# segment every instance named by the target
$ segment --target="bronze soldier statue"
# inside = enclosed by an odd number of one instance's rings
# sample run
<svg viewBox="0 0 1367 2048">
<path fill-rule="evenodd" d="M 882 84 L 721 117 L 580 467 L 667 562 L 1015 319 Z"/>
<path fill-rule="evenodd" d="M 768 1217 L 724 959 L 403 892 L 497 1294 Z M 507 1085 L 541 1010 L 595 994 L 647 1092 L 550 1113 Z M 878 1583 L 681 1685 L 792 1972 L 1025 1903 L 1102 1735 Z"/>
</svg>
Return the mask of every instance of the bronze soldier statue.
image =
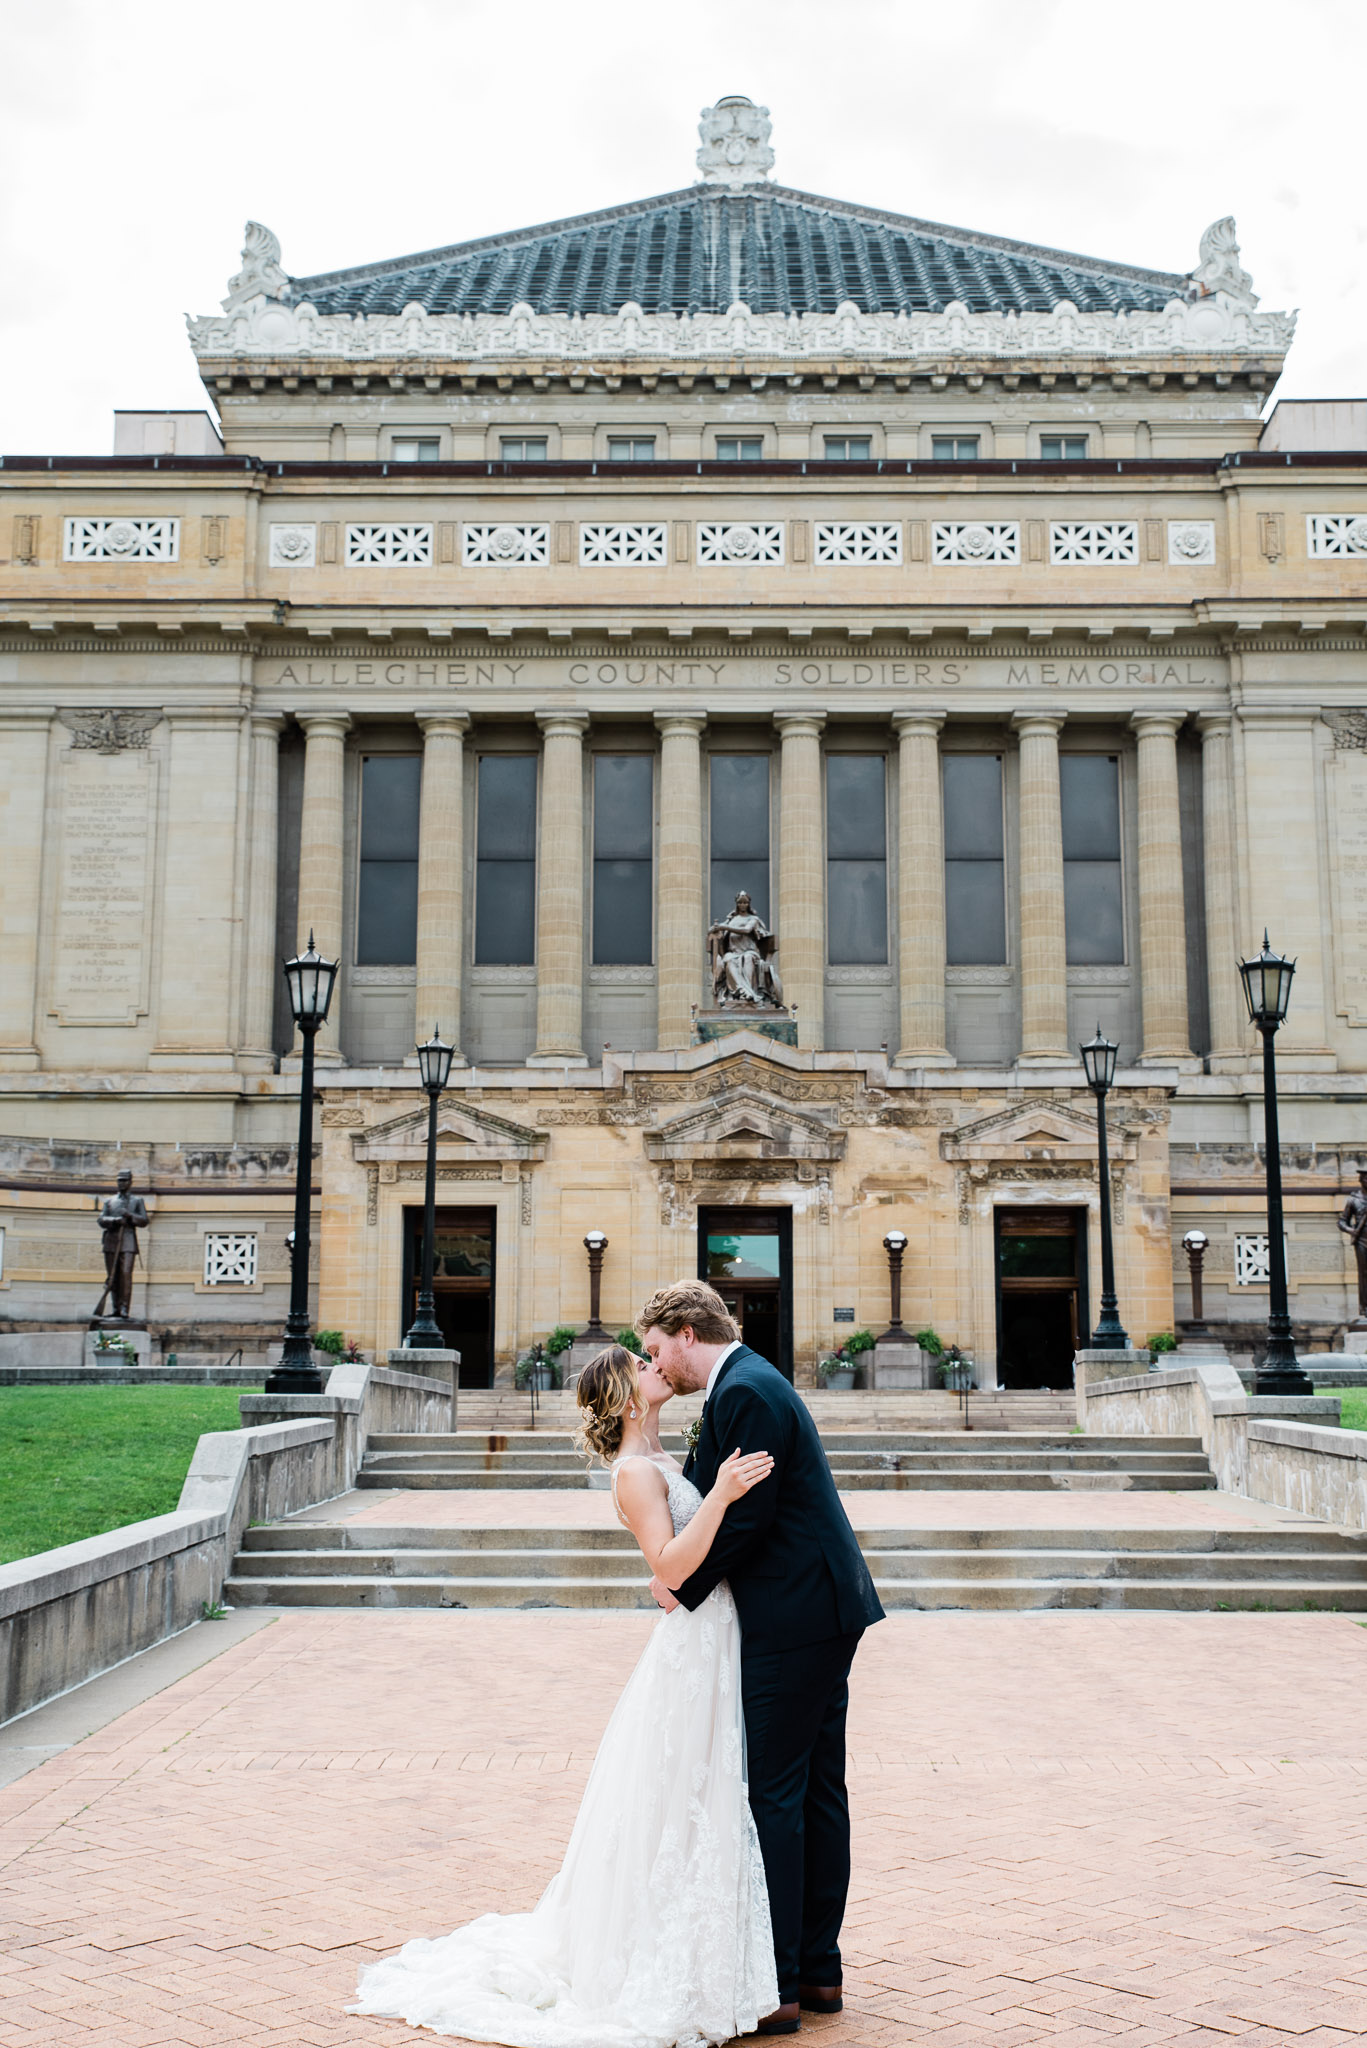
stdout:
<svg viewBox="0 0 1367 2048">
<path fill-rule="evenodd" d="M 1338 1219 L 1338 1229 L 1350 1238 L 1356 1257 L 1358 1280 L 1358 1313 L 1351 1328 L 1367 1328 L 1367 1169 L 1359 1172 L 1359 1187 L 1347 1200 Z"/>
<path fill-rule="evenodd" d="M 116 1176 L 117 1192 L 104 1203 L 99 1216 L 106 1273 L 106 1284 L 91 1322 L 126 1322 L 130 1319 L 134 1266 L 139 1256 L 137 1231 L 150 1225 L 143 1197 L 131 1193 L 132 1173 L 125 1167 Z M 110 1302 L 110 1313 L 104 1316 L 105 1303 Z"/>
</svg>

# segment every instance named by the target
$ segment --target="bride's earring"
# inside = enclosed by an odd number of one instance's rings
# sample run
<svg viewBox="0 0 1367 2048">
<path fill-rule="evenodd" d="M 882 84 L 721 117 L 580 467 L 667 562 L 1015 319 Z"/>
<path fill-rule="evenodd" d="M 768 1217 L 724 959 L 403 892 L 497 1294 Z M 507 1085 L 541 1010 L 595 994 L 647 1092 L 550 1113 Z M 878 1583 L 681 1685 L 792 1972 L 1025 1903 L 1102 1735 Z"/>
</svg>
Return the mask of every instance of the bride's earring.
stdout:
<svg viewBox="0 0 1367 2048">
<path fill-rule="evenodd" d="M 637 1411 L 633 1403 L 628 1409 L 628 1414 L 630 1419 L 636 1419 L 636 1415 Z"/>
</svg>

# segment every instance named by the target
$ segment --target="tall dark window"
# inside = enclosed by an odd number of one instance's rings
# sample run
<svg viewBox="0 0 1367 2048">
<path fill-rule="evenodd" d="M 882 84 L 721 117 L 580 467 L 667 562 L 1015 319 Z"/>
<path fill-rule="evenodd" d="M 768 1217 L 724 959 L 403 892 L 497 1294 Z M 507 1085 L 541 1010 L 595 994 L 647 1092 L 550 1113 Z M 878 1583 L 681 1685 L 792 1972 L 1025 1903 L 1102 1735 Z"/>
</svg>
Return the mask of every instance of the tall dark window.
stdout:
<svg viewBox="0 0 1367 2048">
<path fill-rule="evenodd" d="M 419 755 L 380 755 L 363 757 L 356 959 L 359 965 L 408 965 L 416 961 L 418 853 L 421 759 Z"/>
<path fill-rule="evenodd" d="M 652 959 L 652 884 L 653 758 L 647 754 L 615 755 L 598 754 L 594 756 L 593 865 L 593 961 L 598 964 L 647 964 Z"/>
<path fill-rule="evenodd" d="M 831 754 L 826 761 L 828 955 L 831 964 L 884 963 L 887 959 L 887 865 L 885 763 L 884 756 Z"/>
<path fill-rule="evenodd" d="M 1059 757 L 1064 867 L 1066 958 L 1070 964 L 1122 964 L 1125 958 L 1123 918 L 1119 784 L 1119 762 L 1115 756 L 1064 753 Z"/>
<path fill-rule="evenodd" d="M 947 962 L 952 965 L 998 965 L 1006 963 L 1005 877 L 1001 758 L 995 755 L 946 753 L 942 759 L 943 788 Z"/>
<path fill-rule="evenodd" d="M 530 964 L 534 961 L 537 758 L 530 755 L 490 756 L 479 759 L 478 785 L 475 911 L 475 962 L 482 964 Z"/>
<path fill-rule="evenodd" d="M 769 756 L 765 754 L 737 755 L 713 754 L 710 759 L 710 922 L 731 914 L 736 894 L 743 889 L 750 895 L 754 912 L 769 923 Z"/>
</svg>

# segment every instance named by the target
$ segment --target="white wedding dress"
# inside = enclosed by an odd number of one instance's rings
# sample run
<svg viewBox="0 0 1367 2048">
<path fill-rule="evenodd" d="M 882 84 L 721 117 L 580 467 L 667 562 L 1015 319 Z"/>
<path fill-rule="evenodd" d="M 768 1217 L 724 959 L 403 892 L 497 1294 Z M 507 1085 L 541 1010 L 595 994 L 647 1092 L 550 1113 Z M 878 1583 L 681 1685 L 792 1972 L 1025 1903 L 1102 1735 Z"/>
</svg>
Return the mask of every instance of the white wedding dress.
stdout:
<svg viewBox="0 0 1367 2048">
<path fill-rule="evenodd" d="M 594 1762 L 562 1866 L 531 1913 L 485 1916 L 441 1938 L 410 1941 L 400 1952 L 363 1970 L 355 2013 L 396 2018 L 445 2034 L 517 2048 L 702 2048 L 750 2031 L 779 2004 L 763 1863 L 747 1797 L 740 1685 L 740 1632 L 733 1600 L 723 1581 L 692 1614 L 681 1606 L 661 1617 L 615 1708 Z M 667 1477 L 669 1510 L 676 1534 L 696 1514 L 702 1496 L 667 1460 L 654 1460 Z"/>
</svg>

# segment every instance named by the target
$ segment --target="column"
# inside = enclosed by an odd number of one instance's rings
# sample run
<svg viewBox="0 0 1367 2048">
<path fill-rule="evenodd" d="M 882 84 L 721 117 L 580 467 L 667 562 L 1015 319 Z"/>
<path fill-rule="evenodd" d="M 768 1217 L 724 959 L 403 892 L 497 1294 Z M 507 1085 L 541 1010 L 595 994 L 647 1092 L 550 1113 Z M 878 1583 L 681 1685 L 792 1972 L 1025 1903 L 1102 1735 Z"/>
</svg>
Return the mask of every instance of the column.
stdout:
<svg viewBox="0 0 1367 2048">
<path fill-rule="evenodd" d="M 900 1015 L 900 1048 L 893 1063 L 900 1066 L 954 1065 L 945 1043 L 945 982 L 946 950 L 942 794 L 938 736 L 946 715 L 942 710 L 897 713 L 892 721 L 899 739 L 899 822 L 898 907 Z"/>
<path fill-rule="evenodd" d="M 824 1042 L 825 937 L 824 835 L 820 743 L 825 714 L 777 714 L 774 719 L 781 736 L 779 883 L 777 917 L 778 960 L 787 1003 L 798 1007 L 798 1042 L 803 1049 L 820 1049 Z"/>
<path fill-rule="evenodd" d="M 1017 711 L 1012 721 L 1019 735 L 1020 812 L 1019 835 L 1020 953 L 1022 1018 L 1020 1064 L 1057 1064 L 1076 1060 L 1068 1041 L 1067 985 L 1058 738 L 1065 714 L 1052 711 Z"/>
<path fill-rule="evenodd" d="M 415 1031 L 419 1040 L 426 1039 L 436 1025 L 460 1054 L 463 946 L 463 843 L 464 737 L 470 722 L 465 714 L 418 715 L 424 736 L 420 814 Z"/>
<path fill-rule="evenodd" d="M 1181 710 L 1136 711 L 1130 721 L 1138 737 L 1138 865 L 1143 1063 L 1190 1061 L 1186 966 L 1186 924 L 1176 746 L 1176 734 L 1186 715 Z"/>
<path fill-rule="evenodd" d="M 318 951 L 328 958 L 342 957 L 344 853 L 344 742 L 351 720 L 344 712 L 300 713 L 297 718 L 306 736 L 299 865 L 297 943 L 302 949 L 312 932 Z M 345 971 L 345 962 L 326 1027 L 318 1034 L 315 1056 L 320 1062 L 341 1062 L 338 1021 Z"/>
<path fill-rule="evenodd" d="M 1325 768 L 1318 754 L 1319 713 L 1316 708 L 1242 704 L 1239 713 L 1242 785 L 1237 800 L 1244 808 L 1245 866 L 1241 875 L 1240 955 L 1257 953 L 1265 928 L 1275 949 L 1298 959 L 1287 1018 L 1276 1039 L 1277 1068 L 1290 1072 L 1332 1071 L 1338 1062 L 1328 1040 L 1334 1010 L 1333 957 L 1328 950 L 1333 892 L 1325 856 L 1335 857 L 1338 849 L 1322 846 Z M 1341 956 L 1357 947 L 1356 925 L 1332 935 Z"/>
<path fill-rule="evenodd" d="M 170 746 L 164 802 L 165 846 L 161 909 L 160 975 L 156 1003 L 156 1041 L 148 1056 L 149 1069 L 212 1070 L 235 1066 L 239 1035 L 241 955 L 238 949 L 247 889 L 240 807 L 246 800 L 248 738 L 238 706 L 174 710 L 169 717 Z"/>
<path fill-rule="evenodd" d="M 587 1065 L 582 1044 L 584 930 L 584 868 L 583 735 L 588 723 L 587 714 L 575 712 L 542 712 L 535 715 L 544 735 L 537 870 L 537 1043 L 530 1065 Z"/>
<path fill-rule="evenodd" d="M 38 952 L 50 712 L 46 709 L 7 711 L 0 721 L 0 872 L 5 879 L 0 900 L 0 1071 L 33 1071 L 40 1064 L 35 1039 Z"/>
<path fill-rule="evenodd" d="M 659 856 L 656 929 L 658 1011 L 657 1044 L 661 1050 L 686 1049 L 692 1042 L 692 1007 L 698 1002 L 703 983 L 706 922 L 704 900 L 700 740 L 706 721 L 703 712 L 655 713 L 661 736 Z"/>
<path fill-rule="evenodd" d="M 245 940 L 245 1000 L 239 1064 L 251 1069 L 273 1065 L 273 1022 L 279 971 L 277 917 L 279 737 L 285 723 L 282 715 L 253 712 L 250 723 L 248 869 L 248 901 Z"/>
<path fill-rule="evenodd" d="M 1234 964 L 1240 952 L 1238 930 L 1231 713 L 1201 713 L 1197 721 L 1202 734 L 1203 851 L 1207 980 L 1211 1064 L 1234 1062 L 1242 1070 L 1248 1063 L 1251 1036 Z"/>
</svg>

